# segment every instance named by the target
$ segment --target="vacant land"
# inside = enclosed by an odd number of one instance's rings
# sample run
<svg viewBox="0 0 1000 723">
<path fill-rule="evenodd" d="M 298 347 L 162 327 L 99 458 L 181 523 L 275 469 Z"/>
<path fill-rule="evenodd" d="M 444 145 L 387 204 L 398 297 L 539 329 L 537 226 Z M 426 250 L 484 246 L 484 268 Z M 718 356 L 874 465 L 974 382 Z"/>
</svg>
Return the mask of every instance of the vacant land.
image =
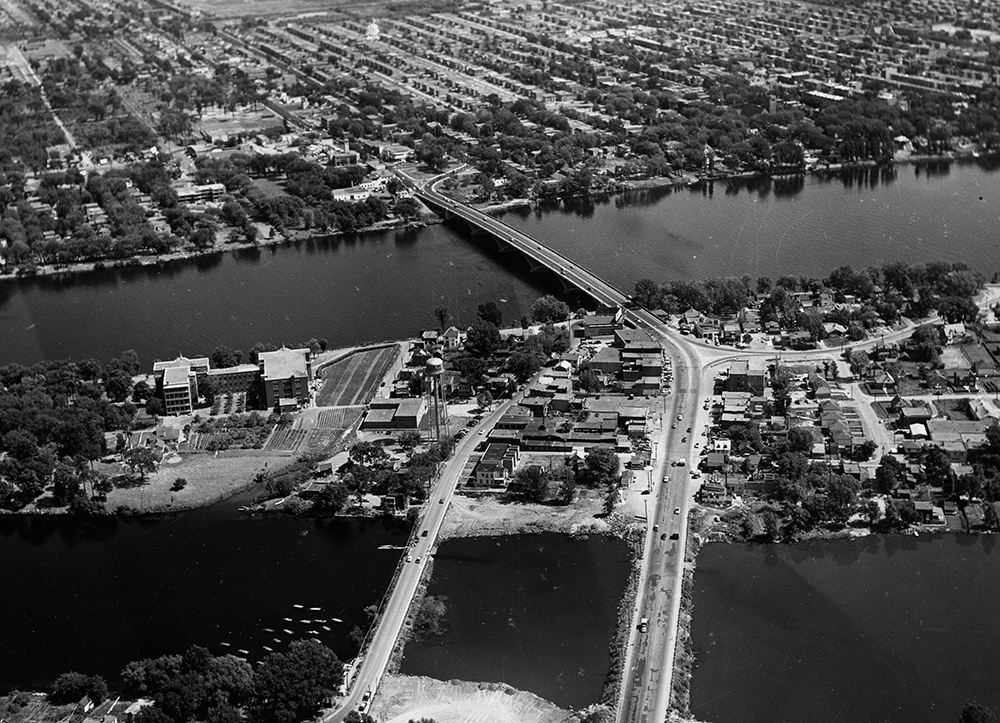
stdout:
<svg viewBox="0 0 1000 723">
<path fill-rule="evenodd" d="M 168 511 L 200 507 L 228 497 L 252 485 L 255 476 L 267 468 L 274 468 L 288 463 L 288 456 L 270 456 L 259 453 L 252 456 L 227 456 L 221 455 L 198 454 L 168 457 L 154 473 L 150 474 L 144 485 L 127 488 L 115 489 L 108 495 L 107 508 L 113 510 L 122 507 L 130 507 L 145 512 Z M 170 491 L 179 477 L 187 482 L 184 488 L 178 491 Z"/>
<path fill-rule="evenodd" d="M 599 491 L 578 488 L 577 498 L 572 505 L 565 506 L 524 503 L 503 503 L 492 497 L 473 498 L 458 494 L 453 496 L 440 532 L 441 538 L 512 534 L 524 532 L 556 531 L 573 533 L 594 532 L 604 532 L 609 529 L 607 521 L 594 516 L 602 512 L 604 504 L 604 495 Z"/>
<path fill-rule="evenodd" d="M 570 718 L 569 714 L 555 705 L 530 693 L 517 690 L 503 684 L 462 682 L 457 681 L 445 682 L 425 677 L 391 675 L 384 678 L 371 712 L 375 718 L 390 723 L 406 723 L 411 720 L 430 719 L 440 723 L 561 723 Z"/>
<path fill-rule="evenodd" d="M 371 400 L 391 365 L 396 359 L 399 353 L 398 344 L 383 348 L 356 352 L 322 370 L 321 375 L 324 381 L 316 402 L 319 407 L 359 405 L 367 403 Z"/>
</svg>

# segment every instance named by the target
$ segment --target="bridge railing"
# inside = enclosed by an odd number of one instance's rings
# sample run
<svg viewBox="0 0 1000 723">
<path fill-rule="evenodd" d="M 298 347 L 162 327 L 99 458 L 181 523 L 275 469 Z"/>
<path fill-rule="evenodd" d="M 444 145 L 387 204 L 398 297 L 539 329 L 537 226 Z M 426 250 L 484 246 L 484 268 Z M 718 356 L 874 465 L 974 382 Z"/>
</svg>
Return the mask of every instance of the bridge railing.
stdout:
<svg viewBox="0 0 1000 723">
<path fill-rule="evenodd" d="M 511 235 L 511 241 L 516 237 L 520 237 L 545 248 L 549 252 L 570 265 L 578 268 L 584 273 L 588 274 L 612 291 L 627 299 L 628 295 L 609 282 L 583 267 L 557 250 L 541 242 L 522 231 L 513 227 L 501 220 L 491 216 L 462 202 L 448 198 L 433 191 L 429 192 L 424 189 L 417 189 L 416 194 L 441 206 L 443 199 L 453 202 L 449 209 L 460 214 L 469 221 L 489 231 L 480 221 L 487 218 L 490 222 L 503 226 Z M 525 251 L 532 251 L 531 247 L 525 243 Z M 545 259 L 536 257 L 540 261 L 544 263 Z"/>
</svg>

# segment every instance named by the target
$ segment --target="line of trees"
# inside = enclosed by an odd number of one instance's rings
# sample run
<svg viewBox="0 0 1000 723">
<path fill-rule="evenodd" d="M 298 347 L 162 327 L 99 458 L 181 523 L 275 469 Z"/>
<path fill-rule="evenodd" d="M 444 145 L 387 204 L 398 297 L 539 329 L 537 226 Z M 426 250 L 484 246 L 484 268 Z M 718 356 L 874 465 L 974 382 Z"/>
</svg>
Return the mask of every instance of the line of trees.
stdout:
<svg viewBox="0 0 1000 723">
<path fill-rule="evenodd" d="M 131 400 L 132 376 L 138 372 L 139 360 L 134 351 L 128 351 L 105 366 L 96 360 L 42 362 L 30 367 L 12 364 L 0 368 L 0 451 L 8 453 L 0 462 L 0 507 L 13 510 L 19 509 L 39 498 L 48 487 L 52 492 L 39 503 L 54 506 L 69 505 L 74 511 L 91 512 L 112 488 L 109 478 L 91 468 L 91 463 L 106 453 L 105 432 L 127 433 L 137 410 Z"/>
</svg>

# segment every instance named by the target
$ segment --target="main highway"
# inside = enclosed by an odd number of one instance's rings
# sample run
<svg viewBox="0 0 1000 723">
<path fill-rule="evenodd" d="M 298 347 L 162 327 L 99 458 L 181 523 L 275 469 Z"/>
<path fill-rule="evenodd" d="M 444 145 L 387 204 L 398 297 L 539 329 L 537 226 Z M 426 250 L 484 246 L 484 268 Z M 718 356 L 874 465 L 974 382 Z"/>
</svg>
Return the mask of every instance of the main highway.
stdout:
<svg viewBox="0 0 1000 723">
<path fill-rule="evenodd" d="M 323 716 L 324 723 L 339 723 L 349 712 L 363 706 L 367 692 L 376 690 L 389 665 L 391 655 L 402 630 L 407 613 L 436 542 L 445 514 L 469 457 L 483 438 L 483 430 L 490 429 L 516 400 L 512 399 L 502 403 L 484 417 L 475 430 L 456 445 L 453 455 L 443 467 L 442 472 L 429 495 L 426 512 L 414 532 L 411 543 L 404 554 L 395 583 L 379 616 L 366 652 L 359 661 L 359 667 L 346 697 L 337 702 L 336 707 Z"/>
<path fill-rule="evenodd" d="M 698 417 L 701 406 L 704 364 L 701 350 L 671 331 L 663 322 L 645 310 L 627 308 L 631 299 L 612 284 L 528 235 L 480 211 L 452 199 L 436 190 L 443 176 L 416 188 L 419 198 L 499 238 L 536 263 L 545 266 L 604 306 L 623 309 L 626 320 L 660 340 L 674 367 L 673 392 L 665 398 L 659 433 L 654 442 L 657 453 L 645 547 L 617 711 L 617 723 L 665 720 L 669 706 L 673 666 L 677 636 L 687 528 L 686 522 L 695 489 L 688 462 L 679 467 L 680 460 L 694 460 L 693 445 L 700 426 Z M 639 622 L 645 618 L 650 622 L 646 631 L 639 630 Z"/>
</svg>

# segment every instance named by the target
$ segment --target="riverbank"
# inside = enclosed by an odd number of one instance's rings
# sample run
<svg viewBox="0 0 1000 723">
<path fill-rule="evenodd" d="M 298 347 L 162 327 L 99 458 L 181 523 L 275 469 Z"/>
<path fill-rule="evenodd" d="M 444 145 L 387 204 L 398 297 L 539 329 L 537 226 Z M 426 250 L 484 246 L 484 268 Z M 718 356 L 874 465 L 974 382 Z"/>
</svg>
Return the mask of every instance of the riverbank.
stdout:
<svg viewBox="0 0 1000 723">
<path fill-rule="evenodd" d="M 695 509 L 689 514 L 684 561 L 684 569 L 681 586 L 681 599 L 678 620 L 677 640 L 671 682 L 670 710 L 686 719 L 690 719 L 690 689 L 695 657 L 691 628 L 693 609 L 694 574 L 698 552 L 706 541 L 704 532 L 711 519 L 703 510 Z"/>
<path fill-rule="evenodd" d="M 99 260 L 61 264 L 46 264 L 35 266 L 29 271 L 18 267 L 12 271 L 0 266 L 0 281 L 17 280 L 42 276 L 67 276 L 108 269 L 132 267 L 148 267 L 224 253 L 253 249 L 274 248 L 309 239 L 382 232 L 390 230 L 423 228 L 428 225 L 441 223 L 441 219 L 428 211 L 419 221 L 387 220 L 349 232 L 331 231 L 320 234 L 311 230 L 295 229 L 283 233 L 275 232 L 268 238 L 253 242 L 225 242 L 202 250 L 186 249 L 164 254 L 148 255 L 137 255 L 115 260 Z"/>
<path fill-rule="evenodd" d="M 440 540 L 464 537 L 497 536 L 551 531 L 572 534 L 602 534 L 610 532 L 610 527 L 606 519 L 596 517 L 603 512 L 604 498 L 598 491 L 578 488 L 577 496 L 572 504 L 563 506 L 501 501 L 495 496 L 471 496 L 460 494 L 454 495 L 438 536 Z"/>
<path fill-rule="evenodd" d="M 521 691 L 503 683 L 482 683 L 455 681 L 441 681 L 426 677 L 391 674 L 384 677 L 370 713 L 377 720 L 387 723 L 405 723 L 409 721 L 426 719 L 442 723 L 566 723 L 580 718 L 529 692 Z"/>
</svg>

